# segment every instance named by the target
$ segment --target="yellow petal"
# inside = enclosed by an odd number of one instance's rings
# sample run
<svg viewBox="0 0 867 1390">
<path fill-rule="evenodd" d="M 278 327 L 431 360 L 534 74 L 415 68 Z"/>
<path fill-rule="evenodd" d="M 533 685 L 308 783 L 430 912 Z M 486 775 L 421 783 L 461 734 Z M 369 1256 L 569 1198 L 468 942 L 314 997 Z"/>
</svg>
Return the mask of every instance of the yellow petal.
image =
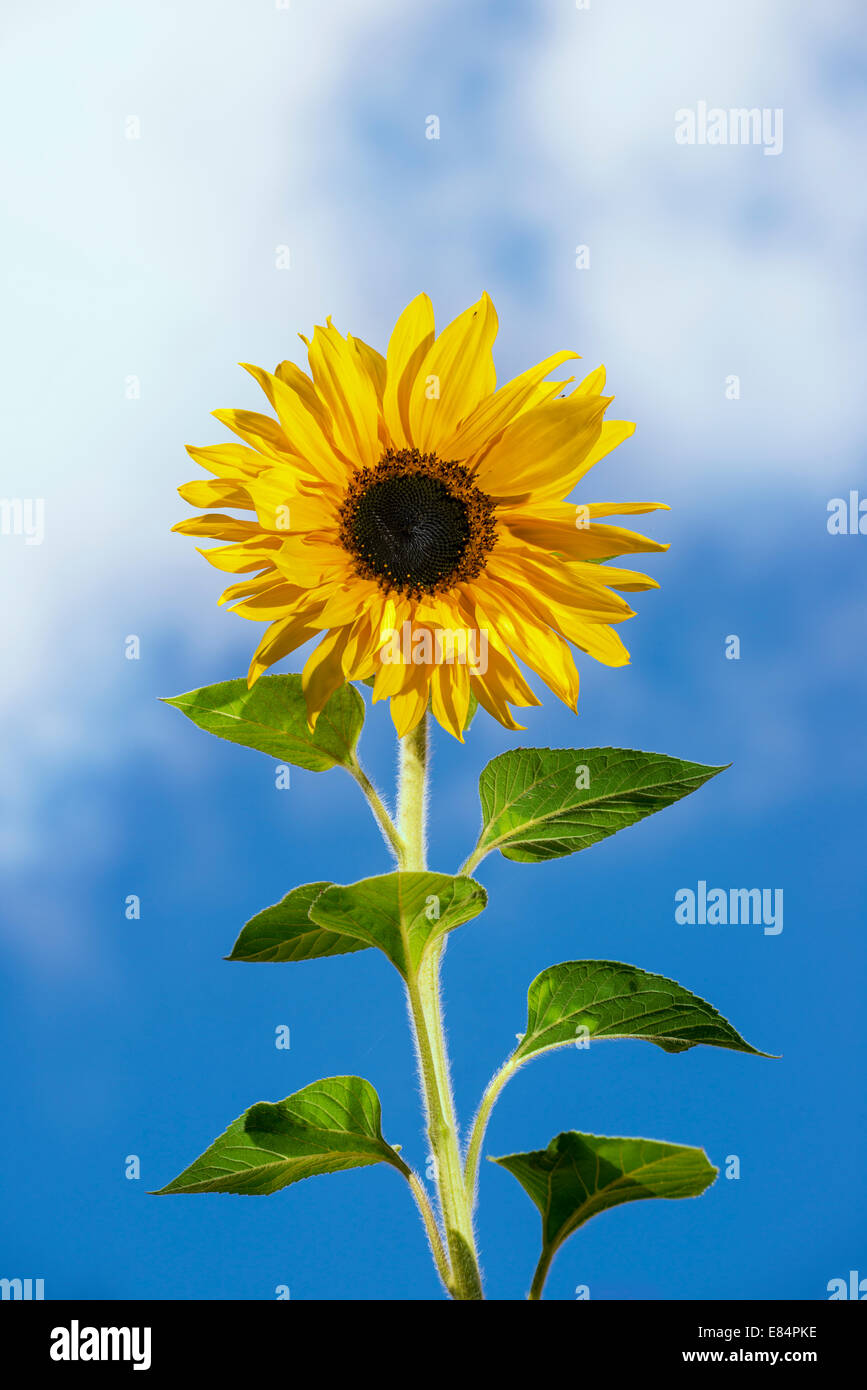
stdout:
<svg viewBox="0 0 867 1390">
<path fill-rule="evenodd" d="M 576 353 L 564 350 L 555 354 L 507 383 L 494 393 L 485 397 L 459 426 L 453 435 L 441 444 L 442 457 L 463 460 L 490 445 L 494 437 L 507 427 L 523 409 L 527 402 L 534 397 L 537 388 L 552 371 L 566 360 L 578 357 Z M 559 389 L 562 383 L 547 383 L 548 387 Z"/>
<path fill-rule="evenodd" d="M 482 460 L 476 472 L 476 479 L 480 487 L 498 501 L 515 500 L 552 489 L 561 497 L 566 495 L 589 467 L 591 451 L 599 436 L 604 412 L 610 397 L 571 397 L 556 400 L 519 416 Z"/>
<path fill-rule="evenodd" d="M 228 586 L 218 601 L 221 606 L 253 595 L 261 593 L 277 584 L 284 582 L 270 566 L 268 571 L 254 578 L 242 580 L 235 584 Z"/>
<path fill-rule="evenodd" d="M 264 454 L 278 457 L 293 451 L 284 432 L 273 418 L 254 412 L 230 409 L 212 411 L 214 417 L 256 450 Z"/>
<path fill-rule="evenodd" d="M 299 489 L 297 478 L 289 468 L 282 466 L 266 470 L 246 485 L 263 528 L 281 535 L 299 535 L 308 536 L 315 531 L 332 529 L 336 536 L 336 522 L 332 494 L 321 487 L 310 492 Z"/>
<path fill-rule="evenodd" d="M 600 366 L 585 377 L 574 389 L 571 395 L 600 395 L 604 389 L 606 380 L 606 371 L 604 366 Z"/>
<path fill-rule="evenodd" d="M 498 633 L 496 625 L 485 610 L 476 586 L 462 596 L 461 609 L 469 625 L 476 633 L 475 649 L 478 654 L 484 653 L 487 659 L 488 671 L 477 673 L 484 678 L 488 691 L 498 701 L 523 706 L 535 706 L 541 703 L 525 679 L 507 646 Z"/>
<path fill-rule="evenodd" d="M 483 708 L 508 729 L 519 731 L 525 728 L 514 719 L 508 705 L 527 707 L 540 706 L 542 702 L 528 685 L 507 647 L 496 635 L 496 631 L 477 601 L 475 607 L 477 624 L 488 635 L 487 658 L 487 670 L 472 673 L 471 687 Z"/>
<path fill-rule="evenodd" d="M 560 633 L 581 650 L 603 664 L 613 667 L 627 666 L 630 661 L 629 653 L 616 631 L 606 624 L 583 623 L 577 618 L 565 612 L 558 617 L 557 625 Z"/>
<path fill-rule="evenodd" d="M 229 541 L 251 539 L 261 534 L 261 528 L 254 522 L 214 513 L 207 513 L 175 524 L 170 530 L 184 535 L 213 538 Z"/>
<path fill-rule="evenodd" d="M 614 667 L 628 665 L 630 659 L 629 654 L 615 630 L 606 624 L 586 615 L 579 610 L 558 603 L 534 591 L 526 595 L 526 606 L 531 610 L 540 625 L 552 628 L 581 650 L 604 664 Z"/>
<path fill-rule="evenodd" d="M 268 541 L 260 537 L 252 541 L 212 548 L 207 550 L 199 548 L 199 552 L 208 562 L 221 571 L 233 573 L 247 573 L 273 564 L 275 559 L 275 550 L 269 546 Z"/>
<path fill-rule="evenodd" d="M 485 603 L 500 634 L 520 659 L 540 676 L 561 700 L 574 710 L 577 706 L 579 678 L 571 653 L 565 641 L 551 629 L 541 627 L 534 615 L 517 600 L 516 596 L 490 580 L 485 587 Z"/>
<path fill-rule="evenodd" d="M 208 471 L 224 478 L 236 479 L 254 475 L 273 464 L 273 457 L 261 453 L 242 444 L 229 443 L 206 447 L 186 446 L 187 454 Z"/>
<path fill-rule="evenodd" d="M 260 621 L 264 620 L 271 621 L 302 615 L 302 607 L 309 610 L 310 604 L 305 604 L 306 592 L 282 581 L 277 576 L 269 587 L 234 604 L 230 611 L 248 619 Z M 320 615 L 317 610 L 317 627 L 320 621 Z"/>
<path fill-rule="evenodd" d="M 381 619 L 381 629 L 388 632 L 395 630 L 397 626 L 398 605 L 393 596 L 389 595 L 386 599 L 382 610 Z"/>
<path fill-rule="evenodd" d="M 419 367 L 434 340 L 435 329 L 433 307 L 427 294 L 419 294 L 403 311 L 396 323 L 388 345 L 386 362 L 387 370 L 385 389 L 383 395 L 383 412 L 387 429 L 395 445 L 400 447 L 410 443 L 409 422 L 409 400 Z"/>
<path fill-rule="evenodd" d="M 346 463 L 339 460 L 317 414 L 309 408 L 301 394 L 278 377 L 248 364 L 241 364 L 254 375 L 272 399 L 280 421 L 281 432 L 286 440 L 286 451 L 303 459 L 316 473 L 339 482 L 345 480 L 347 473 Z"/>
<path fill-rule="evenodd" d="M 485 293 L 477 304 L 464 311 L 433 342 L 420 366 L 410 397 L 409 418 L 411 442 L 423 452 L 434 451 L 454 433 L 460 421 L 468 417 L 483 398 L 495 389 L 495 375 L 491 350 L 497 331 L 497 316 L 489 296 Z"/>
<path fill-rule="evenodd" d="M 367 604 L 372 603 L 379 586 L 369 581 L 364 581 L 353 577 L 349 583 L 335 589 L 332 595 L 327 599 L 321 615 L 322 627 L 342 626 L 354 622 Z"/>
<path fill-rule="evenodd" d="M 262 638 L 252 658 L 247 677 L 248 688 L 252 687 L 264 671 L 316 635 L 317 630 L 316 626 L 307 622 L 305 616 L 295 616 L 271 623 Z"/>
<path fill-rule="evenodd" d="M 326 407 L 318 395 L 313 382 L 303 370 L 294 363 L 287 359 L 278 364 L 273 375 L 296 393 L 309 413 L 313 415 L 326 435 L 330 433 L 330 421 Z M 246 369 L 254 375 L 268 396 L 273 408 L 277 409 L 270 382 L 269 375 L 247 365 Z"/>
<path fill-rule="evenodd" d="M 325 538 L 303 537 L 289 535 L 282 540 L 272 557 L 273 563 L 290 582 L 303 582 L 309 585 L 320 583 L 325 576 L 333 576 L 337 581 L 351 573 L 346 554 L 341 548 L 329 543 Z"/>
<path fill-rule="evenodd" d="M 469 707 L 470 689 L 469 669 L 465 664 L 458 662 L 451 665 L 438 664 L 434 667 L 431 679 L 431 705 L 434 716 L 440 724 L 460 742 L 464 742 L 464 726 Z"/>
<path fill-rule="evenodd" d="M 378 639 L 378 626 L 372 618 L 370 609 L 360 614 L 351 625 L 342 657 L 342 669 L 347 680 L 365 679 L 376 671 L 375 656 L 375 632 Z M 325 622 L 322 614 L 319 620 Z"/>
<path fill-rule="evenodd" d="M 374 348 L 359 338 L 347 334 L 347 342 L 358 350 L 362 365 L 373 385 L 379 402 L 382 402 L 385 390 L 387 375 L 387 366 L 386 359 Z"/>
<path fill-rule="evenodd" d="M 491 691 L 488 678 L 472 677 L 471 687 L 481 707 L 507 729 L 514 732 L 525 731 L 527 726 L 519 724 L 514 718 L 505 702 L 496 698 Z"/>
<path fill-rule="evenodd" d="M 569 490 L 574 487 L 576 482 L 598 462 L 633 434 L 635 430 L 635 423 L 626 421 L 603 421 L 601 430 L 594 444 L 590 449 L 581 472 L 571 480 Z"/>
<path fill-rule="evenodd" d="M 581 561 L 565 561 L 564 566 L 568 573 L 583 583 L 601 583 L 624 592 L 640 591 L 660 587 L 658 581 L 643 573 L 613 566 L 609 564 L 597 564 Z"/>
<path fill-rule="evenodd" d="M 663 503 L 635 503 L 619 502 L 617 503 L 590 503 L 583 507 L 589 517 L 605 517 L 613 515 L 632 515 L 641 514 L 660 509 L 671 510 L 670 505 Z M 619 422 L 605 422 L 612 424 Z"/>
<path fill-rule="evenodd" d="M 349 634 L 348 628 L 336 628 L 327 633 L 308 658 L 302 674 L 302 687 L 307 705 L 308 726 L 313 729 L 323 708 L 333 693 L 344 681 L 341 659 Z"/>
<path fill-rule="evenodd" d="M 347 340 L 329 323 L 327 327 L 317 326 L 308 353 L 311 371 L 318 393 L 325 403 L 331 416 L 334 442 L 347 459 L 356 465 L 371 466 L 381 455 L 378 437 L 378 404 L 375 388 L 363 364 L 360 352 L 354 340 Z"/>
<path fill-rule="evenodd" d="M 629 553 L 666 551 L 669 546 L 638 533 L 619 527 L 591 523 L 585 509 L 581 505 L 559 504 L 556 509 L 548 508 L 548 516 L 540 516 L 537 512 L 503 511 L 498 518 L 507 533 L 526 543 L 579 560 L 589 561 Z"/>
<path fill-rule="evenodd" d="M 543 382 L 534 387 L 527 400 L 517 413 L 520 414 L 543 405 L 557 397 L 563 397 L 567 395 L 564 388 L 574 382 L 574 376 L 566 379 L 550 382 Z"/>
<path fill-rule="evenodd" d="M 248 490 L 234 482 L 217 479 L 200 479 L 184 484 L 177 489 L 180 496 L 192 506 L 205 508 L 214 505 L 219 505 L 248 510 L 252 510 L 252 502 Z"/>
<path fill-rule="evenodd" d="M 620 620 L 634 615 L 628 603 L 605 588 L 608 572 L 606 567 L 564 561 L 542 553 L 498 548 L 492 556 L 485 573 L 502 584 L 506 584 L 519 595 L 535 591 L 553 600 L 598 616 L 605 621 Z"/>
<path fill-rule="evenodd" d="M 381 651 L 377 659 L 375 679 L 372 698 L 374 704 L 384 699 L 390 699 L 403 689 L 407 676 L 407 667 L 400 661 L 383 661 Z"/>
<path fill-rule="evenodd" d="M 390 703 L 390 712 L 398 737 L 403 738 L 420 722 L 424 715 L 428 705 L 429 675 L 424 668 L 417 668 L 419 673 L 412 678 L 412 683 L 408 684 L 402 691 L 392 697 Z"/>
<path fill-rule="evenodd" d="M 518 667 L 513 656 L 507 651 L 502 653 L 495 650 L 494 654 L 489 656 L 488 670 L 483 677 L 487 690 L 499 699 L 520 707 L 528 707 L 541 706 L 542 702 L 525 680 Z"/>
</svg>

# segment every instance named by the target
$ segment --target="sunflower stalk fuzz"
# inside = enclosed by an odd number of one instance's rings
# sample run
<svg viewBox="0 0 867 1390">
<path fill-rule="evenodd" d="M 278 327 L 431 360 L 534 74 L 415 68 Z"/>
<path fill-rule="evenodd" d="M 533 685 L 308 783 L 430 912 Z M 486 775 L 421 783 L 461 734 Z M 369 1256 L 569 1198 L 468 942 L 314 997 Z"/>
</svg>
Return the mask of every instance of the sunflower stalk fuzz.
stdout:
<svg viewBox="0 0 867 1390">
<path fill-rule="evenodd" d="M 612 1039 L 642 1039 L 673 1055 L 701 1044 L 762 1057 L 713 1006 L 674 980 L 616 960 L 571 960 L 548 967 L 529 985 L 525 1031 L 486 1089 L 464 1145 L 458 1124 L 442 1015 L 441 968 L 448 935 L 486 909 L 488 894 L 473 874 L 493 852 L 514 863 L 537 863 L 582 851 L 694 792 L 724 768 L 621 747 L 511 748 L 490 760 L 480 776 L 481 830 L 458 874 L 429 869 L 426 843 L 430 730 L 436 723 L 462 744 L 478 709 L 511 732 L 522 730 L 514 711 L 542 703 L 527 677 L 534 674 L 571 710 L 579 698 L 575 651 L 614 667 L 630 659 L 616 628 L 634 614 L 623 594 L 658 586 L 654 579 L 610 561 L 668 547 L 608 519 L 656 510 L 664 504 L 565 501 L 594 465 L 633 433 L 631 423 L 608 420 L 602 367 L 578 383 L 549 377 L 576 354 L 561 351 L 497 389 L 492 353 L 498 320 L 487 294 L 437 335 L 429 298 L 420 294 L 399 317 L 385 354 L 325 323 L 307 344 L 310 375 L 288 360 L 271 372 L 248 366 L 274 413 L 215 411 L 240 442 L 188 449 L 210 478 L 183 485 L 181 497 L 204 513 L 175 526 L 180 533 L 222 542 L 204 553 L 211 565 L 235 578 L 221 598 L 241 617 L 267 624 L 247 673 L 167 700 L 205 731 L 316 775 L 341 766 L 360 786 L 393 862 L 391 870 L 350 884 L 322 881 L 300 884 L 249 918 L 227 958 L 234 962 L 296 963 L 379 949 L 402 979 L 420 1081 L 426 1147 L 424 1179 L 383 1135 L 381 1101 L 370 1081 L 350 1074 L 314 1081 L 280 1101 L 253 1103 L 159 1194 L 272 1194 L 304 1178 L 382 1162 L 403 1176 L 417 1205 L 440 1283 L 453 1300 L 476 1301 L 485 1297 L 473 1218 L 487 1131 L 497 1099 L 516 1072 L 542 1053 Z M 586 1221 L 626 1201 L 699 1196 L 718 1174 L 702 1149 L 657 1140 L 601 1136 L 565 1128 L 545 1146 L 491 1159 L 521 1185 L 541 1216 L 541 1252 L 526 1297 L 538 1301 L 559 1248 Z M 373 708 L 386 701 L 398 736 L 397 815 L 391 815 L 358 756 L 366 710 L 365 687 Z M 315 643 L 300 673 L 275 673 L 272 668 L 309 642 Z"/>
</svg>

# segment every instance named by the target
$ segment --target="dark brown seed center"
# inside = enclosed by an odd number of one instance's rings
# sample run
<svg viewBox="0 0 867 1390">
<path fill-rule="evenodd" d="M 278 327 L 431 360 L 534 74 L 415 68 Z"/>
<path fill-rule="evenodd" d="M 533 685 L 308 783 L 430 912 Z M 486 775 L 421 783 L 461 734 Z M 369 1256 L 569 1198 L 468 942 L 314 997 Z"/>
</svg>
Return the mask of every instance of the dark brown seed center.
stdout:
<svg viewBox="0 0 867 1390">
<path fill-rule="evenodd" d="M 381 586 L 416 598 L 443 591 L 480 574 L 496 538 L 493 502 L 473 482 L 469 471 L 457 463 L 440 460 L 436 455 L 407 449 L 387 451 L 374 467 L 357 470 L 340 510 L 340 535 L 342 544 L 355 559 L 358 574 L 378 581 Z"/>
</svg>

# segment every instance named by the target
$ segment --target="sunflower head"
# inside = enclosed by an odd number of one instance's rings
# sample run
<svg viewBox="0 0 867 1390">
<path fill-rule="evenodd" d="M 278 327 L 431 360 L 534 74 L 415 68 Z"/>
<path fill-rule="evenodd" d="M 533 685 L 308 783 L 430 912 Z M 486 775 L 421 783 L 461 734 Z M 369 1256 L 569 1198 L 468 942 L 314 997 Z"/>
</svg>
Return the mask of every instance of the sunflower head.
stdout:
<svg viewBox="0 0 867 1390">
<path fill-rule="evenodd" d="M 574 352 L 559 352 L 497 389 L 492 354 L 498 320 L 488 295 L 435 335 L 432 305 L 420 294 L 399 317 L 384 357 L 361 340 L 341 335 L 328 319 L 307 344 L 310 375 L 286 360 L 272 373 L 244 364 L 266 393 L 273 415 L 234 410 L 214 412 L 242 442 L 188 449 L 211 476 L 178 490 L 196 508 L 222 508 L 180 523 L 174 530 L 225 542 L 201 553 L 219 569 L 240 577 L 221 596 L 239 615 L 268 624 L 251 661 L 248 683 L 311 638 L 320 637 L 304 668 L 303 681 L 311 728 L 329 697 L 345 680 L 373 680 L 373 700 L 388 699 L 399 735 L 411 731 L 429 706 L 440 723 L 461 740 L 472 696 L 508 729 L 521 729 L 510 708 L 540 704 L 520 666 L 530 668 L 573 710 L 579 691 L 572 646 L 611 666 L 630 660 L 614 628 L 634 613 L 621 593 L 657 585 L 650 577 L 601 562 L 626 554 L 667 549 L 662 544 L 598 518 L 652 511 L 663 503 L 570 503 L 564 500 L 593 465 L 633 432 L 633 424 L 607 420 L 602 367 L 580 382 L 549 378 Z"/>
</svg>

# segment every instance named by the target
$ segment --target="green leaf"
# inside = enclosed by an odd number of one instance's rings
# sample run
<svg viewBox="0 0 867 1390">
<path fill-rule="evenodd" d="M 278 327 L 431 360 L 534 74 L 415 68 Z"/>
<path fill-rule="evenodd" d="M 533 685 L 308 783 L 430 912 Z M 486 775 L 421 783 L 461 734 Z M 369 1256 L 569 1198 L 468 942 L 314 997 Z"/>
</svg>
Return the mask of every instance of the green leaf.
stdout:
<svg viewBox="0 0 867 1390">
<path fill-rule="evenodd" d="M 329 882 L 318 882 L 300 886 L 290 891 L 279 903 L 260 912 L 245 925 L 227 959 L 234 961 L 263 962 L 293 962 L 338 955 L 365 949 L 365 943 L 324 929 L 311 922 L 308 913 L 311 905 L 325 889 L 331 886 Z"/>
<path fill-rule="evenodd" d="M 380 947 L 405 978 L 416 970 L 427 947 L 443 935 L 480 913 L 486 905 L 487 896 L 483 887 L 469 877 L 426 872 L 395 872 L 387 875 L 366 879 L 349 886 L 333 885 L 316 898 L 309 910 L 310 920 L 327 930 L 344 935 L 362 944 Z"/>
<path fill-rule="evenodd" d="M 180 710 L 200 728 L 226 740 L 252 748 L 279 760 L 316 772 L 325 771 L 337 765 L 351 766 L 364 719 L 364 702 L 351 684 L 344 684 L 331 697 L 318 718 L 314 733 L 308 729 L 306 704 L 299 674 L 264 676 L 249 690 L 244 679 L 229 680 L 164 700 Z"/>
<path fill-rule="evenodd" d="M 541 862 L 579 851 L 682 798 L 724 769 L 633 750 L 609 748 L 585 749 L 516 749 L 497 756 L 483 770 L 479 781 L 484 824 L 473 862 L 496 848 L 507 858 L 523 862 Z"/>
<path fill-rule="evenodd" d="M 542 972 L 531 984 L 528 994 L 528 1018 L 526 1031 L 512 1058 L 522 1061 L 542 1052 L 576 1042 L 579 1028 L 588 1030 L 580 1036 L 592 1039 L 647 1039 L 669 1052 L 681 1052 L 701 1043 L 767 1057 L 745 1041 L 729 1022 L 711 1005 L 672 980 L 623 963 L 611 961 L 575 961 L 556 965 Z"/>
<path fill-rule="evenodd" d="M 610 1138 L 570 1131 L 558 1134 L 544 1150 L 490 1159 L 514 1175 L 542 1213 L 543 1262 L 547 1265 L 561 1244 L 591 1217 L 624 1203 L 647 1198 L 679 1198 L 699 1196 L 715 1179 L 718 1173 L 703 1150 L 638 1138 Z"/>
<path fill-rule="evenodd" d="M 192 1194 L 214 1192 L 254 1195 L 271 1194 L 290 1184 L 309 1177 L 386 1161 L 405 1175 L 410 1171 L 381 1134 L 381 1108 L 377 1093 L 367 1080 L 353 1076 L 342 1076 L 318 1081 L 275 1104 L 261 1102 L 250 1107 L 198 1158 L 173 1181 L 154 1195 Z"/>
<path fill-rule="evenodd" d="M 469 730 L 477 712 L 479 707 L 479 703 L 475 693 L 471 690 L 467 713 L 463 727 L 464 734 Z"/>
</svg>

